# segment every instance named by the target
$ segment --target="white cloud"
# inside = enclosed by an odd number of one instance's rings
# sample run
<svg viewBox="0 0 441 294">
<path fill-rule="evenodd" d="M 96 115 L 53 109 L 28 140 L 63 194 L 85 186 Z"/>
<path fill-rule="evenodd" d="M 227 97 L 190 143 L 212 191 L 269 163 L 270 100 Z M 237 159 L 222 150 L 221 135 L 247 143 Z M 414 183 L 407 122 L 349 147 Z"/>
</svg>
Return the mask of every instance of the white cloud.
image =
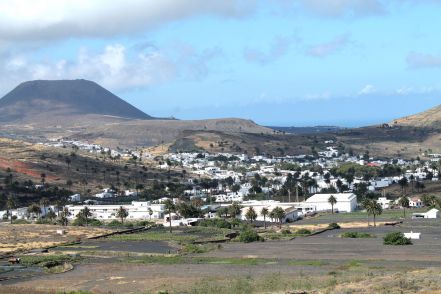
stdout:
<svg viewBox="0 0 441 294">
<path fill-rule="evenodd" d="M 80 49 L 75 60 L 35 61 L 29 57 L 22 55 L 9 58 L 0 63 L 0 75 L 4 77 L 0 84 L 0 92 L 8 91 L 12 86 L 27 80 L 44 79 L 75 79 L 82 78 L 92 80 L 112 90 L 139 87 L 144 87 L 176 79 L 198 79 L 203 77 L 211 70 L 209 64 L 214 59 L 220 56 L 221 52 L 216 48 L 210 48 L 203 50 L 198 50 L 187 44 L 187 50 L 178 51 L 174 56 L 168 52 L 157 50 L 151 50 L 146 53 L 138 51 L 129 53 L 127 48 L 119 43 L 106 46 L 101 52 L 92 53 L 85 48 Z"/>
<path fill-rule="evenodd" d="M 196 0 L 114 0 L 110 1 L 104 0 L 45 0 L 39 1 L 29 0 L 0 1 L 0 39 L 12 41 L 25 40 L 37 40 L 60 39 L 72 37 L 103 37 L 151 29 L 174 21 L 201 15 L 212 15 L 222 17 L 242 17 L 253 11 L 256 5 L 255 0 L 226 0 L 218 1 Z"/>
<path fill-rule="evenodd" d="M 376 91 L 375 87 L 372 85 L 368 84 L 364 86 L 358 93 L 358 95 L 367 95 L 375 93 Z"/>
<path fill-rule="evenodd" d="M 306 54 L 311 56 L 318 57 L 325 57 L 338 51 L 345 47 L 350 41 L 349 34 L 344 34 L 346 35 L 341 35 L 336 37 L 332 40 L 331 41 L 311 46 L 307 49 Z"/>
<path fill-rule="evenodd" d="M 336 18 L 339 17 L 358 17 L 382 14 L 384 13 L 385 9 L 381 2 L 377 0 L 300 0 L 300 5 L 305 9 L 310 12 L 320 16 Z"/>
<path fill-rule="evenodd" d="M 410 68 L 414 69 L 429 68 L 441 68 L 441 54 L 431 54 L 415 52 L 410 52 L 408 55 L 406 60 L 409 67 Z"/>
</svg>

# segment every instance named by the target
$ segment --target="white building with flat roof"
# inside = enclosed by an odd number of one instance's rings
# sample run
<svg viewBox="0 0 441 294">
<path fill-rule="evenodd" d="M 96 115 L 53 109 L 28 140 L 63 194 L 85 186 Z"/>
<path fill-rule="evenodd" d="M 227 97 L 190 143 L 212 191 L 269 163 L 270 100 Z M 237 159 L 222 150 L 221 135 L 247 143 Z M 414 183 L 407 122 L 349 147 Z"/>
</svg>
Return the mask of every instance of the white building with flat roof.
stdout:
<svg viewBox="0 0 441 294">
<path fill-rule="evenodd" d="M 353 193 L 334 193 L 332 194 L 315 194 L 307 199 L 305 202 L 306 203 L 312 206 L 315 206 L 316 211 L 331 211 L 332 207 L 329 201 L 329 197 L 334 196 L 337 201 L 334 206 L 334 211 L 343 212 L 353 212 L 357 207 L 357 196 Z"/>
<path fill-rule="evenodd" d="M 79 212 L 87 206 L 92 214 L 92 218 L 95 218 L 99 220 L 112 220 L 119 219 L 117 216 L 117 212 L 121 206 L 127 210 L 128 214 L 127 220 L 147 220 L 151 218 L 154 219 L 162 219 L 164 216 L 164 212 L 165 208 L 164 204 L 152 204 L 149 202 L 142 202 L 134 201 L 130 204 L 120 205 L 70 205 L 66 206 L 70 212 L 69 218 L 73 219 L 77 216 Z M 149 214 L 151 209 L 152 215 Z"/>
</svg>

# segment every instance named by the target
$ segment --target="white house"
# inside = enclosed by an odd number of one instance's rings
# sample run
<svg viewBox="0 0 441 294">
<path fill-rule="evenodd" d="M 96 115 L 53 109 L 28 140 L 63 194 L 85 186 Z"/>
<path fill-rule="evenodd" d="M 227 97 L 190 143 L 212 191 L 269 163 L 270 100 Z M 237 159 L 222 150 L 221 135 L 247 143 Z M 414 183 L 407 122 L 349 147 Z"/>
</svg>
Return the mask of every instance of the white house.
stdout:
<svg viewBox="0 0 441 294">
<path fill-rule="evenodd" d="M 81 195 L 79 194 L 76 194 L 72 195 L 68 197 L 70 202 L 80 202 L 81 200 Z"/>
<path fill-rule="evenodd" d="M 419 197 L 411 197 L 413 198 L 409 198 L 409 207 L 416 208 L 420 208 L 424 206 L 423 202 L 422 201 Z"/>
<path fill-rule="evenodd" d="M 432 208 L 432 209 L 424 213 L 414 213 L 412 214 L 412 218 L 423 218 L 432 219 L 436 219 L 440 217 L 440 212 L 438 209 L 434 208 Z"/>
<path fill-rule="evenodd" d="M 377 203 L 381 205 L 382 209 L 388 209 L 390 206 L 391 200 L 390 200 L 385 197 L 379 197 L 377 201 Z"/>
<path fill-rule="evenodd" d="M 340 212 L 352 212 L 356 209 L 357 205 L 357 199 L 355 194 L 351 193 L 335 193 L 333 194 L 316 194 L 310 197 L 305 201 L 307 204 L 315 206 L 316 211 L 331 211 L 332 207 L 328 200 L 329 200 L 330 196 L 334 196 L 337 201 L 334 206 L 334 210 Z"/>
</svg>

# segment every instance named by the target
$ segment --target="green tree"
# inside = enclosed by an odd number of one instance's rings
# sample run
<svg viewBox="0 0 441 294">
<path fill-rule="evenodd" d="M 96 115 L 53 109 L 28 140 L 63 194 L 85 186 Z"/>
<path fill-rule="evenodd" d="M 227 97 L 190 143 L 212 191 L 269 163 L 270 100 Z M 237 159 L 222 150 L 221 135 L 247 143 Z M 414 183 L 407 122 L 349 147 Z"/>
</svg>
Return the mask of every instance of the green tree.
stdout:
<svg viewBox="0 0 441 294">
<path fill-rule="evenodd" d="M 283 220 L 284 219 L 286 215 L 284 209 L 278 206 L 274 208 L 271 213 L 272 213 L 275 219 L 279 221 L 279 228 L 281 228 Z"/>
<path fill-rule="evenodd" d="M 37 218 L 39 218 L 41 213 L 41 207 L 34 203 L 30 205 L 27 209 L 27 213 L 29 214 L 33 214 L 37 215 Z"/>
<path fill-rule="evenodd" d="M 47 218 L 52 222 L 57 216 L 53 210 L 51 209 L 50 208 L 46 215 L 46 219 Z"/>
<path fill-rule="evenodd" d="M 40 205 L 42 208 L 43 215 L 45 212 L 46 214 L 46 207 L 50 205 L 48 198 L 45 197 L 40 200 Z"/>
<path fill-rule="evenodd" d="M 329 204 L 330 202 L 332 214 L 334 213 L 334 206 L 337 202 L 337 200 L 332 194 L 328 199 Z"/>
<path fill-rule="evenodd" d="M 171 234 L 172 232 L 172 218 L 171 213 L 176 211 L 176 207 L 174 203 L 169 199 L 168 199 L 164 202 L 165 208 L 165 209 L 169 215 L 169 230 Z"/>
<path fill-rule="evenodd" d="M 68 224 L 68 218 L 70 215 L 70 213 L 67 207 L 64 207 L 63 211 L 62 212 L 60 217 L 60 221 L 63 226 L 67 226 Z"/>
<path fill-rule="evenodd" d="M 117 212 L 117 217 L 121 219 L 121 223 L 123 224 L 125 219 L 127 218 L 129 214 L 127 210 L 128 209 L 126 209 L 122 206 L 121 205 Z"/>
<path fill-rule="evenodd" d="M 216 215 L 220 218 L 225 217 L 225 219 L 228 215 L 228 207 L 221 207 L 216 211 Z"/>
<path fill-rule="evenodd" d="M 234 218 L 241 214 L 241 207 L 237 202 L 233 202 L 228 208 L 228 213 L 230 217 L 230 218 Z"/>
<path fill-rule="evenodd" d="M 83 218 L 85 222 L 86 226 L 88 226 L 88 222 L 89 218 L 93 215 L 92 214 L 90 210 L 86 205 L 79 213 L 79 216 Z"/>
<path fill-rule="evenodd" d="M 404 219 L 406 217 L 406 213 L 405 212 L 406 208 L 409 208 L 410 204 L 409 198 L 405 196 L 403 196 L 398 200 L 398 204 L 403 208 L 403 215 Z"/>
<path fill-rule="evenodd" d="M 245 215 L 246 219 L 252 223 L 256 220 L 257 216 L 257 214 L 253 207 L 249 207 Z"/>
<path fill-rule="evenodd" d="M 153 214 L 153 211 L 149 206 L 148 211 L 149 217 L 151 220 L 151 218 Z"/>
<path fill-rule="evenodd" d="M 373 215 L 374 227 L 376 227 L 376 216 L 382 214 L 382 209 L 381 205 L 374 200 L 372 199 L 368 205 L 367 208 L 368 213 Z"/>
<path fill-rule="evenodd" d="M 12 210 L 17 206 L 15 198 L 11 197 L 13 196 L 8 196 L 6 204 L 7 212 L 10 218 L 11 225 L 13 220 L 12 215 Z"/>
<path fill-rule="evenodd" d="M 267 217 L 269 213 L 268 208 L 264 207 L 261 210 L 260 214 L 264 217 L 264 227 L 266 230 L 266 217 Z"/>
</svg>

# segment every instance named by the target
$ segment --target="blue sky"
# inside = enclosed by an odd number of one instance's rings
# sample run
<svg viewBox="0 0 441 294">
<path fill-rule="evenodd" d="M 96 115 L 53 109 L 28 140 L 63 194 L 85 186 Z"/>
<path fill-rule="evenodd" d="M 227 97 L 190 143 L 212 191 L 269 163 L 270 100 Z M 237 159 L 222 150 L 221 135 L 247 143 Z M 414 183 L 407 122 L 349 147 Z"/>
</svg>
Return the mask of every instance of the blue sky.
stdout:
<svg viewBox="0 0 441 294">
<path fill-rule="evenodd" d="M 359 126 L 384 122 L 441 104 L 441 41 L 439 37 L 441 0 L 266 0 L 227 0 L 217 1 L 195 0 L 121 0 L 111 1 L 61 0 L 34 1 L 28 0 L 0 1 L 0 95 L 4 94 L 23 81 L 35 79 L 69 79 L 82 78 L 94 80 L 150 115 L 162 117 L 172 116 L 183 119 L 198 119 L 224 117 L 238 117 L 250 119 L 264 125 L 297 126 L 320 125 Z"/>
</svg>

